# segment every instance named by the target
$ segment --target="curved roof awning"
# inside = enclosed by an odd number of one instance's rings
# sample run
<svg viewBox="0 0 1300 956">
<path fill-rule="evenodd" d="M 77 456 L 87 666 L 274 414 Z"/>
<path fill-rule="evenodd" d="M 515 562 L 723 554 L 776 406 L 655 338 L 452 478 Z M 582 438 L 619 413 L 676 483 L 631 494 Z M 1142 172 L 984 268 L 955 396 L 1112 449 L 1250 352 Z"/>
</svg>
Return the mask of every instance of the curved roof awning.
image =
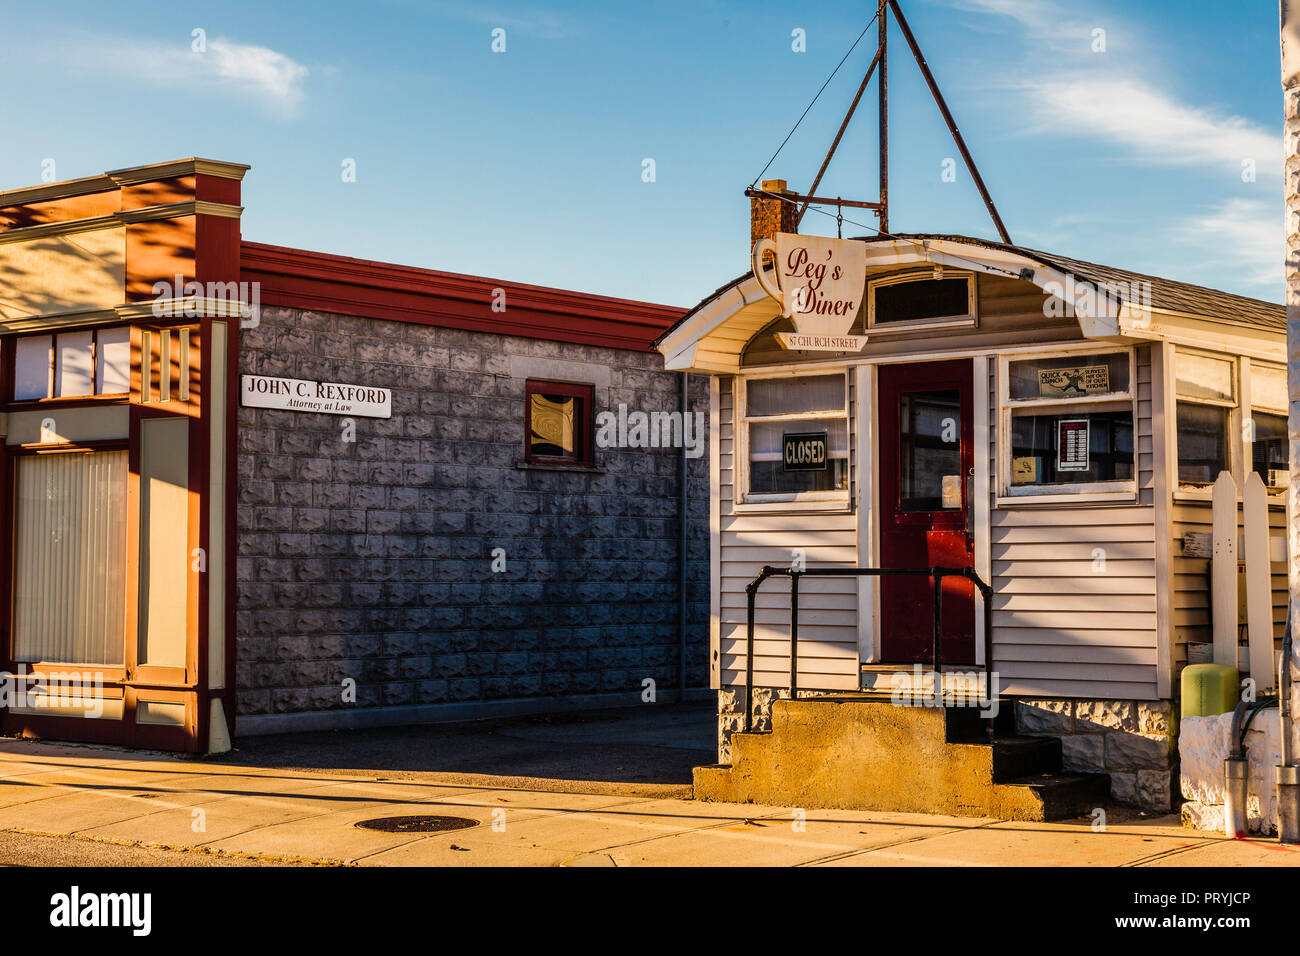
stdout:
<svg viewBox="0 0 1300 956">
<path fill-rule="evenodd" d="M 960 236 L 911 235 L 859 239 L 868 244 L 867 265 L 868 271 L 927 264 L 1024 280 L 1057 297 L 1069 294 L 1081 334 L 1086 338 L 1118 341 L 1156 338 L 1152 320 L 1152 310 L 1212 317 L 1269 328 L 1285 330 L 1285 310 L 1279 305 L 1000 243 Z M 745 273 L 705 299 L 656 340 L 655 346 L 664 356 L 666 369 L 718 374 L 738 373 L 745 344 L 781 313 L 779 303 L 767 296 L 751 273 Z"/>
</svg>

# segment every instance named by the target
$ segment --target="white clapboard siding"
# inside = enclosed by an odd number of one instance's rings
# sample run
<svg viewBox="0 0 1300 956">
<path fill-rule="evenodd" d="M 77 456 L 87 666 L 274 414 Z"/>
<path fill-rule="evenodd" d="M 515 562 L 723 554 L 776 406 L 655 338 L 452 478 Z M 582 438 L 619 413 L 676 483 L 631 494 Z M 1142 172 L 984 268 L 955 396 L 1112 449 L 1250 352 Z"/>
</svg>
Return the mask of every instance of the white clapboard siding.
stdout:
<svg viewBox="0 0 1300 956">
<path fill-rule="evenodd" d="M 744 685 L 746 658 L 747 586 L 765 566 L 790 567 L 796 549 L 803 551 L 807 569 L 858 566 L 857 517 L 852 514 L 737 514 L 733 508 L 735 493 L 735 418 L 734 393 L 730 379 L 723 379 L 720 395 L 720 660 L 722 685 Z M 853 578 L 803 578 L 800 582 L 798 681 L 801 690 L 855 690 L 859 687 L 857 587 Z M 766 580 L 756 596 L 754 686 L 788 687 L 790 666 L 789 579 L 780 577 Z M 849 408 L 855 408 L 850 378 Z M 856 423 L 851 422 L 850 432 L 856 442 Z"/>
<path fill-rule="evenodd" d="M 1092 574 L 1096 565 L 1094 560 L 1058 560 L 1045 567 L 1041 558 L 1020 560 L 994 561 L 992 568 L 995 579 L 1003 578 L 1035 576 L 1040 577 L 1067 577 L 1074 578 Z M 1107 560 L 1106 573 L 1121 577 L 1146 576 L 1154 581 L 1155 560 L 1129 560 L 1125 561 Z"/>
<path fill-rule="evenodd" d="M 1152 579 L 1148 577 L 1120 577 L 1115 575 L 1113 567 L 1108 565 L 1109 573 L 1105 575 L 1038 577 L 1000 577 L 995 580 L 995 595 L 1048 595 L 1059 597 L 1074 595 L 1083 596 L 1093 600 L 1118 595 L 1151 595 Z"/>
</svg>

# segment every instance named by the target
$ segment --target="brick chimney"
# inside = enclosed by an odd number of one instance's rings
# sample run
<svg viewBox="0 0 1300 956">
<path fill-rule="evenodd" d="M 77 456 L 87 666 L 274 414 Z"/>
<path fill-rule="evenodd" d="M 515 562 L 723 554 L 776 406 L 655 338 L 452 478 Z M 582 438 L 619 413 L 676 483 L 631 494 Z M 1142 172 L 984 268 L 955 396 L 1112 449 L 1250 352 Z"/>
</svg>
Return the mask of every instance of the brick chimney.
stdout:
<svg viewBox="0 0 1300 956">
<path fill-rule="evenodd" d="M 793 233 L 797 232 L 797 205 L 792 202 L 780 199 L 756 196 L 751 198 L 751 247 L 759 240 L 765 238 L 774 238 L 777 232 Z M 764 180 L 761 185 L 763 192 L 776 193 L 789 193 L 786 180 Z"/>
</svg>

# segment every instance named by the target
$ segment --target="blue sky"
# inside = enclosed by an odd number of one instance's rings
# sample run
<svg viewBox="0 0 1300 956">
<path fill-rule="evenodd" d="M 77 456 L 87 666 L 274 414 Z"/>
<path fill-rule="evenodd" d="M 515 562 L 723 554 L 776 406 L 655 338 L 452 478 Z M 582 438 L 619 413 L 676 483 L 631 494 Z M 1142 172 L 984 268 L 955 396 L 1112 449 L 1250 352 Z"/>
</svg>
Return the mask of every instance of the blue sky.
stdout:
<svg viewBox="0 0 1300 956">
<path fill-rule="evenodd" d="M 244 183 L 245 239 L 687 306 L 747 268 L 749 203 L 742 195 L 870 17 L 871 2 L 515 2 L 511 0 L 320 0 L 311 4 L 70 2 L 53 5 L 0 1 L 0 189 L 39 183 L 48 158 L 62 180 L 191 154 L 252 164 Z M 902 4 L 1012 235 L 1020 244 L 1277 301 L 1282 297 L 1281 106 L 1276 4 L 1269 1 L 907 0 Z M 891 34 L 891 231 L 996 236 L 966 171 L 944 183 L 943 160 L 959 157 L 895 26 Z M 767 173 L 806 189 L 874 50 L 874 26 Z M 818 193 L 871 200 L 877 190 L 874 84 Z M 809 213 L 804 231 L 834 234 L 834 220 Z M 492 30 L 505 29 L 505 53 L 492 53 Z M 343 160 L 356 160 L 356 182 L 342 182 Z M 206 53 L 192 52 L 194 29 L 205 30 Z M 806 34 L 806 53 L 791 50 L 795 28 Z M 646 158 L 655 160 L 654 182 L 641 178 Z M 870 231 L 846 224 L 846 236 Z"/>
</svg>

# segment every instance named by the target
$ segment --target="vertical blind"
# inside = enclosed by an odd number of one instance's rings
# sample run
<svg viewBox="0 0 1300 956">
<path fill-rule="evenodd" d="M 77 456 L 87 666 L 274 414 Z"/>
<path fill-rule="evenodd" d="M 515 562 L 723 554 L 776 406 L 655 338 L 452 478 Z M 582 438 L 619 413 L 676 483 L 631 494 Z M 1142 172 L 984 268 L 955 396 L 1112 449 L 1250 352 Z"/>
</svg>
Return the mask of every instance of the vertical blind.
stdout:
<svg viewBox="0 0 1300 956">
<path fill-rule="evenodd" d="M 125 616 L 127 451 L 24 456 L 18 459 L 15 564 L 15 624 L 14 655 L 16 660 L 119 666 L 123 665 Z"/>
</svg>

